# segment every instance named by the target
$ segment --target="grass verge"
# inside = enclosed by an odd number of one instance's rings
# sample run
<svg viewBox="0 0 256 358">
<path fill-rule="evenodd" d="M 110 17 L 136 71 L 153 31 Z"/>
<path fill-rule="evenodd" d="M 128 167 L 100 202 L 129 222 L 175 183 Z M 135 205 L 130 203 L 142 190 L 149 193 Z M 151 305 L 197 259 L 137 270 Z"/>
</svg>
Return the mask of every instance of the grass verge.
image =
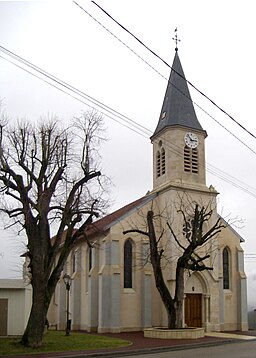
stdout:
<svg viewBox="0 0 256 358">
<path fill-rule="evenodd" d="M 69 336 L 65 336 L 65 332 L 61 331 L 48 331 L 45 335 L 43 341 L 43 345 L 39 348 L 35 349 L 23 347 L 20 343 L 20 339 L 16 338 L 0 338 L 0 355 L 14 355 L 19 354 L 23 355 L 28 354 L 56 352 L 67 351 L 74 351 L 95 349 L 118 348 L 128 346 L 132 343 L 131 342 L 115 338 L 103 336 L 84 333 L 80 333 L 72 332 Z"/>
</svg>

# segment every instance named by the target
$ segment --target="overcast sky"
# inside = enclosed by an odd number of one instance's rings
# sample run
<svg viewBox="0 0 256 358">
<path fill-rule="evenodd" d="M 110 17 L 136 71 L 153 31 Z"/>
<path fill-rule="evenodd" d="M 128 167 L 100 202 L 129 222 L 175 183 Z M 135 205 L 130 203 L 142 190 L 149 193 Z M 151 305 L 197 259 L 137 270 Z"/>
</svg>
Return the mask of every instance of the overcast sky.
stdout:
<svg viewBox="0 0 256 358">
<path fill-rule="evenodd" d="M 98 7 L 88 0 L 77 0 L 84 10 L 71 1 L 55 1 L 0 1 L 0 45 L 124 115 L 153 132 L 158 121 L 170 69 L 106 16 Z M 175 54 L 174 31 L 178 27 L 179 54 L 186 78 L 256 136 L 255 103 L 256 61 L 255 40 L 256 26 L 253 0 L 238 1 L 172 0 L 96 0 L 96 2 L 156 53 L 171 65 Z M 195 107 L 199 121 L 208 134 L 206 141 L 207 185 L 213 185 L 219 192 L 219 213 L 229 218 L 240 217 L 245 223 L 237 231 L 245 240 L 244 248 L 246 255 L 255 253 L 256 246 L 254 229 L 256 196 L 256 140 L 237 125 L 226 115 L 217 109 L 199 93 L 190 87 L 191 96 L 196 103 Z M 103 172 L 111 177 L 115 185 L 112 192 L 114 210 L 136 199 L 152 189 L 152 149 L 148 135 L 140 135 L 110 118 L 105 117 L 108 141 L 103 147 Z M 86 105 L 26 72 L 8 61 L 13 61 L 16 65 L 25 67 L 0 50 L 0 92 L 7 114 L 13 118 L 21 117 L 36 122 L 42 115 L 55 114 L 65 121 L 87 109 Z M 0 241 L 0 277 L 17 277 L 19 272 L 16 258 L 23 250 L 12 232 L 3 231 Z M 247 272 L 253 271 L 256 260 L 246 259 Z M 235 139 L 229 132 L 240 139 Z M 250 149 L 240 142 L 244 142 Z"/>
</svg>

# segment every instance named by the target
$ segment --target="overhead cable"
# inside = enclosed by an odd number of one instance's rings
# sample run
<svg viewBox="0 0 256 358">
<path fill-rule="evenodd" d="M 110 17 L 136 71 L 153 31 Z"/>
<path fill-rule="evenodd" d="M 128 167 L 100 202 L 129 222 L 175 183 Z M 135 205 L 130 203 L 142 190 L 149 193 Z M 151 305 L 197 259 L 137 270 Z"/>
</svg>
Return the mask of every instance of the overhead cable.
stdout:
<svg viewBox="0 0 256 358">
<path fill-rule="evenodd" d="M 148 66 L 152 69 L 159 75 L 167 81 L 178 91 L 194 104 L 196 106 L 212 119 L 225 130 L 243 145 L 253 153 L 256 154 L 256 153 L 253 149 L 227 128 L 215 118 L 211 115 L 208 112 L 195 102 L 178 88 L 164 76 L 147 61 L 136 52 L 118 37 L 104 25 L 99 21 L 80 5 L 76 2 L 74 1 L 72 2 L 76 5 L 84 12 L 103 28 L 129 50 L 133 53 Z M 171 68 L 173 67 L 169 66 L 166 62 L 166 65 Z M 174 72 L 178 74 L 179 73 L 174 70 Z M 182 79 L 183 77 L 186 82 L 186 80 L 183 76 Z"/>
<path fill-rule="evenodd" d="M 28 67 L 41 75 L 54 82 L 54 84 L 12 61 L 0 55 L 0 57 L 26 72 L 48 84 L 84 104 L 92 108 L 99 110 L 100 113 L 117 122 L 121 125 L 146 138 L 152 135 L 152 131 L 125 116 L 90 96 L 70 85 L 54 76 L 28 61 L 3 47 L 0 45 L 0 51 L 4 52 L 4 54 L 10 56 L 17 61 Z M 208 164 L 207 171 L 213 175 L 252 196 L 256 198 L 256 189 L 240 181 L 210 164 Z M 179 147 L 170 141 L 166 141 L 166 146 L 173 152 L 183 158 L 183 153 Z M 60 85 L 66 89 L 64 90 L 56 85 Z M 92 103 L 93 105 L 88 104 L 88 102 Z M 82 99 L 78 98 L 77 96 L 81 97 Z M 72 93 L 76 95 L 75 97 Z"/>
<path fill-rule="evenodd" d="M 193 84 L 183 76 L 179 73 L 170 65 L 162 58 L 155 52 L 146 45 L 143 42 L 124 26 L 116 20 L 105 10 L 93 0 L 90 1 L 95 5 L 120 27 L 130 35 L 137 41 L 152 54 L 162 62 L 183 79 L 192 87 L 205 98 L 209 101 L 217 108 L 228 117 L 241 128 L 245 131 L 251 136 L 256 140 L 256 136 L 235 119 L 234 117 L 229 114 L 213 100 L 200 90 Z M 85 11 L 77 2 L 73 1 L 75 4 Z"/>
<path fill-rule="evenodd" d="M 34 71 L 47 78 L 71 92 L 94 104 L 99 108 L 104 111 L 104 115 L 110 117 L 110 115 L 118 117 L 121 120 L 126 123 L 127 127 L 141 135 L 143 135 L 147 138 L 151 135 L 151 131 L 145 127 L 134 121 L 126 116 L 106 105 L 94 98 L 76 88 L 61 80 L 42 69 L 2 46 L 0 46 L 0 51 L 7 55 L 11 57 L 16 61 L 20 62 Z M 91 107 L 86 101 L 86 103 L 80 99 L 72 95 L 48 81 L 39 76 L 32 72 L 20 66 L 16 63 L 0 55 L 0 57 L 35 77 L 41 80 L 65 93 L 69 95 L 75 99 Z M 129 128 L 132 126 L 134 128 Z"/>
</svg>

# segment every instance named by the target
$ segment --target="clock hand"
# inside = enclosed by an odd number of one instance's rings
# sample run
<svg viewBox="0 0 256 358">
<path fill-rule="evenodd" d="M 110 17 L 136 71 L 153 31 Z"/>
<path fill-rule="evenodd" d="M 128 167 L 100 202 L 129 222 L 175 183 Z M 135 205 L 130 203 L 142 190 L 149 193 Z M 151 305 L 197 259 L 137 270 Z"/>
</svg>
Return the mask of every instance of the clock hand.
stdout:
<svg viewBox="0 0 256 358">
<path fill-rule="evenodd" d="M 190 140 L 194 142 L 198 141 L 196 140 L 198 139 L 193 139 L 191 135 L 189 135 Z"/>
</svg>

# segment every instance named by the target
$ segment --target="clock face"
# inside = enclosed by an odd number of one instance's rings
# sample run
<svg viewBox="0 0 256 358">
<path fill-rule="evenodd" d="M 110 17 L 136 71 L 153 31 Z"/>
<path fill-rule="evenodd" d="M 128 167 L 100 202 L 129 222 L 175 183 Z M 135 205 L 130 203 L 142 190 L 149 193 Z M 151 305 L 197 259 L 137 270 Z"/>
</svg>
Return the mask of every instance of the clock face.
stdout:
<svg viewBox="0 0 256 358">
<path fill-rule="evenodd" d="M 197 147 L 199 143 L 199 141 L 197 135 L 191 132 L 189 132 L 185 134 L 184 139 L 185 143 L 188 147 L 193 149 Z"/>
</svg>

